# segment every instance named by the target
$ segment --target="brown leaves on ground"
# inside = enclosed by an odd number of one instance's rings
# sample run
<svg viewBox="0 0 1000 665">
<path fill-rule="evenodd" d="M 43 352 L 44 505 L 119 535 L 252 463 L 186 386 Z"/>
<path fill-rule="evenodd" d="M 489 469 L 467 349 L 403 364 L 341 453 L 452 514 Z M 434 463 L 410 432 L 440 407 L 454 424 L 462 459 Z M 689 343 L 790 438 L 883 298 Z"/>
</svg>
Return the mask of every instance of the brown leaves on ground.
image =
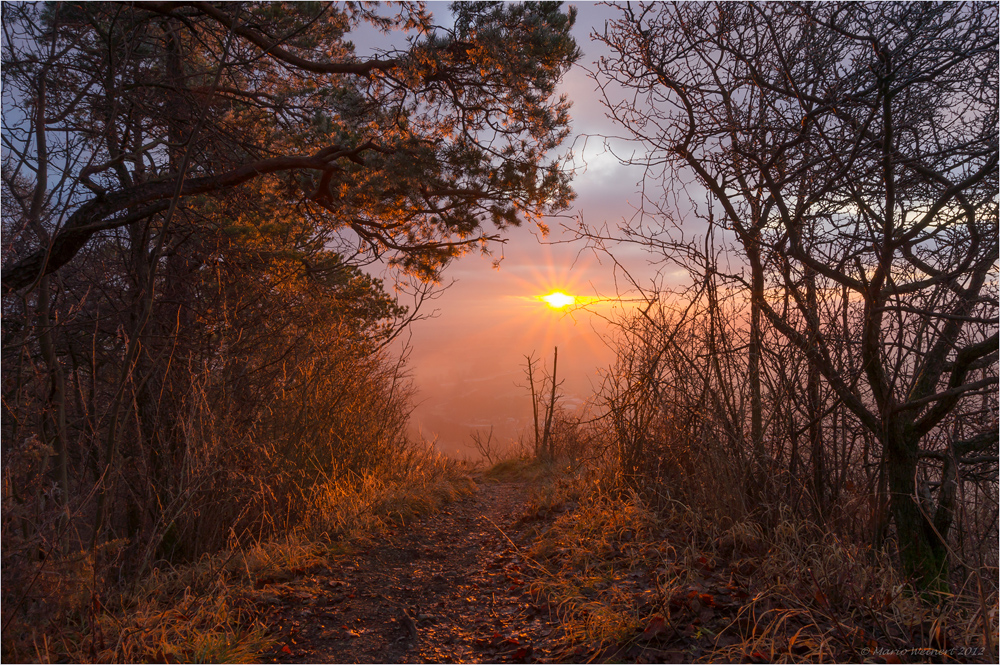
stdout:
<svg viewBox="0 0 1000 665">
<path fill-rule="evenodd" d="M 327 566 L 292 582 L 270 584 L 259 590 L 274 598 L 266 614 L 277 638 L 277 646 L 263 656 L 266 662 L 542 662 L 556 659 L 561 633 L 548 604 L 538 604 L 527 583 L 532 563 L 526 559 L 519 543 L 523 529 L 516 521 L 524 512 L 525 484 L 486 484 L 472 497 L 450 504 L 435 516 L 396 527 L 381 542 L 373 542 L 353 554 L 333 557 Z"/>
</svg>

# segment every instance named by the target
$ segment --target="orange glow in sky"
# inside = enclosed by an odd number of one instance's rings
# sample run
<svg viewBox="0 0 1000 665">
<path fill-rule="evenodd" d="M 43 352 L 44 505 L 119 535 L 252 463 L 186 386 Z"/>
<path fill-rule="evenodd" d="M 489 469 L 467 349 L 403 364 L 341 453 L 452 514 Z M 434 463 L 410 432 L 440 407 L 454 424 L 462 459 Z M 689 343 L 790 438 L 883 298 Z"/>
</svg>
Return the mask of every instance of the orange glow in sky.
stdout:
<svg viewBox="0 0 1000 665">
<path fill-rule="evenodd" d="M 498 446 L 513 442 L 533 428 L 531 394 L 525 387 L 526 356 L 551 370 L 554 350 L 558 346 L 559 404 L 570 413 L 577 413 L 602 384 L 604 371 L 614 363 L 614 353 L 608 342 L 616 332 L 611 322 L 632 305 L 606 293 L 614 293 L 615 283 L 606 276 L 607 270 L 593 255 L 564 244 L 541 244 L 531 233 L 530 227 L 511 230 L 513 252 L 508 252 L 498 270 L 490 270 L 490 257 L 471 257 L 455 265 L 452 274 L 459 280 L 435 303 L 440 309 L 438 315 L 415 324 L 409 341 L 414 382 L 421 388 L 412 422 L 412 435 L 436 442 L 437 449 L 458 458 L 479 454 L 469 447 L 472 433 L 492 430 Z"/>
</svg>

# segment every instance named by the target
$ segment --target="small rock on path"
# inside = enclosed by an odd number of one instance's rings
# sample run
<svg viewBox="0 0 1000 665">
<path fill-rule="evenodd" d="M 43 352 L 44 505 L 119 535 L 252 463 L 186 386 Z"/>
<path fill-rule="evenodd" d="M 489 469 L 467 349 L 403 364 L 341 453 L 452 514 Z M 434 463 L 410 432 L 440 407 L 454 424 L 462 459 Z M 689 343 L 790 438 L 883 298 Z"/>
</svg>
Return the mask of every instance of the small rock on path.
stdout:
<svg viewBox="0 0 1000 665">
<path fill-rule="evenodd" d="M 291 663 L 544 662 L 553 660 L 559 623 L 544 603 L 538 605 L 528 588 L 527 567 L 519 549 L 524 530 L 519 525 L 527 495 L 526 483 L 481 483 L 475 495 L 445 506 L 443 511 L 398 528 L 382 542 L 353 555 L 332 558 L 328 567 L 283 587 L 285 602 L 276 602 L 268 612 L 270 623 L 278 628 L 278 646 L 261 656 L 264 662 Z"/>
</svg>

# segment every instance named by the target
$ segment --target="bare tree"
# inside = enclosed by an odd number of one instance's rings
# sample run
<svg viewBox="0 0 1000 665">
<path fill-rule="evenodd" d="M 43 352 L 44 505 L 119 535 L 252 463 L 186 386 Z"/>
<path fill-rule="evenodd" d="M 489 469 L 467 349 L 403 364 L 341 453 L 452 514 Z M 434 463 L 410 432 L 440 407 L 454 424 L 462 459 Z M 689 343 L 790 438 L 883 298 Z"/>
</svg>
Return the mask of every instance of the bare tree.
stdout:
<svg viewBox="0 0 1000 665">
<path fill-rule="evenodd" d="M 544 457 L 549 461 L 555 461 L 555 442 L 552 431 L 552 426 L 557 397 L 556 392 L 559 384 L 557 378 L 558 349 L 556 346 L 554 350 L 553 369 L 550 379 L 550 396 L 548 405 L 545 412 L 545 423 L 544 427 L 541 447 L 544 452 Z"/>
<path fill-rule="evenodd" d="M 554 349 L 553 372 L 549 376 L 544 373 L 536 387 L 535 377 L 537 360 L 530 354 L 526 356 L 525 373 L 532 402 L 534 433 L 534 453 L 537 459 L 551 461 L 555 460 L 556 450 L 555 438 L 553 434 L 553 420 L 556 409 L 557 395 L 557 390 L 560 384 L 557 379 L 558 348 Z M 546 382 L 549 386 L 549 397 L 547 405 L 543 401 Z"/>
<path fill-rule="evenodd" d="M 609 112 L 644 146 L 648 180 L 660 180 L 668 197 L 652 204 L 662 210 L 678 187 L 688 182 L 692 209 L 739 248 L 742 261 L 725 277 L 745 289 L 751 305 L 748 380 L 754 393 L 751 430 L 758 456 L 761 433 L 759 357 L 763 320 L 808 360 L 806 405 L 817 499 L 823 496 L 825 431 L 820 394 L 828 391 L 879 444 L 879 462 L 886 478 L 903 570 L 933 585 L 943 578 L 958 483 L 997 461 L 996 410 L 984 406 L 997 398 L 997 10 L 988 4 L 878 4 L 848 3 L 694 4 L 628 4 L 600 36 L 615 54 L 598 68 Z M 628 98 L 614 96 L 623 87 Z"/>
<path fill-rule="evenodd" d="M 525 372 L 528 383 L 532 405 L 533 425 L 533 449 L 536 458 L 541 458 L 542 447 L 541 444 L 541 433 L 539 421 L 539 396 L 536 390 L 535 377 L 536 365 L 538 361 L 534 358 L 533 353 L 525 356 Z"/>
<path fill-rule="evenodd" d="M 470 435 L 474 449 L 478 452 L 481 458 L 489 465 L 495 464 L 499 450 L 495 449 L 493 440 L 494 430 L 491 425 L 488 432 L 482 431 L 474 431 Z"/>
</svg>

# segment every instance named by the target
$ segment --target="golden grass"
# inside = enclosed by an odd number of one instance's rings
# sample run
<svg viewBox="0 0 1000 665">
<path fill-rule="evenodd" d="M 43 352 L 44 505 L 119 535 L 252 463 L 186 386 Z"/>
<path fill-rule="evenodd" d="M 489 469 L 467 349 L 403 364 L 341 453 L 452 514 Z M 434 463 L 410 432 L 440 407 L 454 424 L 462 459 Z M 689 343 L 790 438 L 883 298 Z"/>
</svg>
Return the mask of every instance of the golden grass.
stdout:
<svg viewBox="0 0 1000 665">
<path fill-rule="evenodd" d="M 535 592 L 547 598 L 560 614 L 565 632 L 573 643 L 607 644 L 619 642 L 633 636 L 642 618 L 642 609 L 636 603 L 635 589 L 622 582 L 634 574 L 641 559 L 633 555 L 636 544 L 651 542 L 655 523 L 653 516 L 634 493 L 612 498 L 599 493 L 580 496 L 580 484 L 565 480 L 563 487 L 542 489 L 538 498 L 541 508 L 558 506 L 557 500 L 580 501 L 574 509 L 556 518 L 553 524 L 540 532 L 529 554 L 532 559 L 543 564 L 550 574 L 538 576 L 533 586 Z"/>
<path fill-rule="evenodd" d="M 94 561 L 90 553 L 37 563 L 38 574 L 29 600 L 16 610 L 4 607 L 3 661 L 11 662 L 250 662 L 273 641 L 257 608 L 266 600 L 265 584 L 290 580 L 323 566 L 332 554 L 349 554 L 356 544 L 375 538 L 389 525 L 433 513 L 446 503 L 474 492 L 475 484 L 458 466 L 429 451 L 409 456 L 397 471 L 381 479 L 374 473 L 325 483 L 311 489 L 309 511 L 301 527 L 281 538 L 224 551 L 184 566 L 159 565 L 138 583 L 124 590 L 95 576 Z M 122 545 L 111 543 L 106 550 Z"/>
<path fill-rule="evenodd" d="M 997 645 L 997 595 L 991 594 L 982 601 L 970 590 L 925 602 L 895 571 L 887 555 L 844 540 L 783 510 L 769 531 L 747 518 L 720 523 L 703 518 L 687 505 L 659 500 L 655 511 L 640 493 L 592 479 L 587 483 L 565 479 L 561 494 L 549 488 L 539 491 L 546 504 L 573 500 L 576 509 L 557 516 L 551 526 L 540 527 L 530 555 L 539 568 L 532 587 L 560 614 L 569 643 L 588 646 L 612 659 L 657 658 L 657 649 L 683 650 L 686 658 L 703 662 L 816 662 L 872 660 L 881 652 L 890 656 L 881 663 L 958 657 L 968 662 L 993 662 L 982 630 L 985 624 Z M 988 613 L 984 624 L 982 606 Z"/>
<path fill-rule="evenodd" d="M 530 456 L 522 454 L 513 454 L 509 457 L 500 460 L 482 471 L 482 479 L 488 482 L 536 482 L 543 478 L 553 475 L 551 466 Z"/>
<path fill-rule="evenodd" d="M 97 591 L 109 587 L 93 577 L 94 566 L 89 552 L 48 564 L 49 583 L 40 585 L 35 592 L 45 602 L 33 602 L 33 610 L 14 616 L 3 638 L 4 661 L 19 662 L 244 662 L 269 644 L 264 625 L 259 622 L 251 606 L 241 594 L 250 573 L 274 567 L 276 544 L 263 544 L 245 552 L 233 552 L 204 558 L 197 563 L 173 569 L 155 569 L 135 588 L 119 592 Z"/>
<path fill-rule="evenodd" d="M 386 527 L 436 512 L 445 504 L 475 492 L 475 481 L 456 464 L 435 453 L 428 453 L 428 457 L 416 466 L 403 473 L 385 477 L 375 473 L 328 481 L 314 488 L 309 498 L 309 511 L 303 529 L 314 538 L 329 540 L 368 540 L 384 532 Z"/>
</svg>

